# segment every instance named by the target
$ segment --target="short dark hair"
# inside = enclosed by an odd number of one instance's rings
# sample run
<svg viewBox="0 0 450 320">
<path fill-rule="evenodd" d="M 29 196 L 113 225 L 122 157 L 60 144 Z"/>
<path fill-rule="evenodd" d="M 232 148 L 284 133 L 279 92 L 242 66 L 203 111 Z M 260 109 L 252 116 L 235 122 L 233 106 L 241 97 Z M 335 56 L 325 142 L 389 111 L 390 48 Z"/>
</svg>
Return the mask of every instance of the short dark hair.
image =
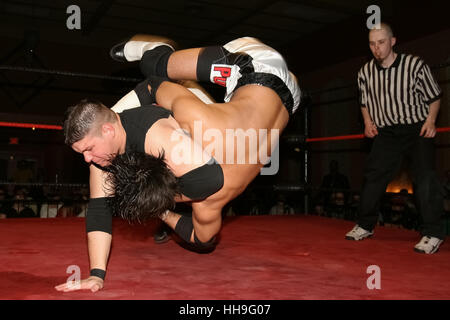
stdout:
<svg viewBox="0 0 450 320">
<path fill-rule="evenodd" d="M 178 181 L 176 177 L 164 161 L 164 151 L 157 157 L 140 152 L 129 152 L 117 156 L 111 160 L 111 164 L 107 167 L 108 175 L 106 179 L 106 188 L 112 197 L 108 198 L 108 202 L 112 209 L 113 214 L 121 217 L 131 222 L 142 222 L 152 217 L 156 217 L 169 209 L 174 209 L 176 204 L 174 197 L 180 194 L 179 190 Z"/>
<path fill-rule="evenodd" d="M 78 141 L 83 139 L 91 130 L 94 126 L 108 122 L 116 122 L 115 112 L 108 108 L 99 101 L 88 99 L 84 99 L 75 105 L 70 107 L 66 110 L 63 128 L 65 139 L 65 143 L 69 145 L 69 146 Z"/>
<path fill-rule="evenodd" d="M 394 28 L 393 30 L 392 24 L 389 23 L 385 21 L 381 21 L 379 24 L 375 25 L 376 26 L 369 31 L 371 31 L 378 28 L 382 29 L 386 31 L 390 37 L 395 37 L 394 32 Z"/>
</svg>

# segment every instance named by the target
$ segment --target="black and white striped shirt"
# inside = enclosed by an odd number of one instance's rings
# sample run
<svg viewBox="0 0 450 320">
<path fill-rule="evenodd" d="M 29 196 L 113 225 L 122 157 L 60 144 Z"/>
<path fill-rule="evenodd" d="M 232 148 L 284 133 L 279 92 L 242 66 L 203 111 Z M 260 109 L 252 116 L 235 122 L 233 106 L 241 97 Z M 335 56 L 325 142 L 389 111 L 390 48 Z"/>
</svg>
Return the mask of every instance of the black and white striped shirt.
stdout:
<svg viewBox="0 0 450 320">
<path fill-rule="evenodd" d="M 442 96 L 442 92 L 434 78 L 427 64 L 420 58 L 416 56 L 404 54 L 398 54 L 396 59 L 390 67 L 384 68 L 373 59 L 362 67 L 358 74 L 358 84 L 360 96 L 360 103 L 362 107 L 367 107 L 370 115 L 377 127 L 391 126 L 397 124 L 411 124 L 426 120 L 429 112 L 429 105 L 433 102 L 437 100 Z"/>
</svg>

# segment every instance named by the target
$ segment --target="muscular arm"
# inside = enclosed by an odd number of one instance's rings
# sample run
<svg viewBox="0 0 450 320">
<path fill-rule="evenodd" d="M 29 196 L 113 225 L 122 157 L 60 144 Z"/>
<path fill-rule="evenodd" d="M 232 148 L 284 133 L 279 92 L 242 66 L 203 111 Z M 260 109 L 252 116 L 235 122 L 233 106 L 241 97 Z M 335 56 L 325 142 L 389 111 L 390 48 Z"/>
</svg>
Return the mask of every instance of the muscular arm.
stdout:
<svg viewBox="0 0 450 320">
<path fill-rule="evenodd" d="M 111 244 L 112 237 L 109 233 L 101 231 L 92 231 L 87 233 L 88 243 L 88 251 L 90 263 L 90 269 L 97 269 L 106 270 Z M 72 283 L 68 282 L 56 286 L 55 289 L 59 291 L 68 292 L 83 289 L 89 290 L 95 292 L 103 288 L 104 281 L 100 278 L 95 276 L 90 276 L 86 279 L 81 280 L 79 284 L 73 285 Z M 90 193 L 91 200 L 89 205 L 91 206 L 92 200 L 107 197 L 102 187 L 105 173 L 92 165 L 90 167 Z M 96 222 L 101 221 L 102 217 L 96 217 L 94 216 L 92 221 Z M 86 221 L 88 221 L 89 214 L 93 212 L 88 208 Z"/>
</svg>

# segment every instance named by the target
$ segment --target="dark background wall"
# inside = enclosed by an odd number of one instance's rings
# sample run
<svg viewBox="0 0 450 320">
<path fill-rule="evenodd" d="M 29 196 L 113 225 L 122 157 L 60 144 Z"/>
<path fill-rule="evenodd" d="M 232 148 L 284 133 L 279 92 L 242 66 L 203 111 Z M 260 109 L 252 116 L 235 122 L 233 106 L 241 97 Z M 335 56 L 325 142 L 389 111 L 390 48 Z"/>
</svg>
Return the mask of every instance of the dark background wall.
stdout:
<svg viewBox="0 0 450 320">
<path fill-rule="evenodd" d="M 56 70 L 140 79 L 137 63 L 123 64 L 112 61 L 108 54 L 110 46 L 137 32 L 154 33 L 170 37 L 179 43 L 181 48 L 222 43 L 240 36 L 253 35 L 279 50 L 286 58 L 291 70 L 298 76 L 303 89 L 311 94 L 312 102 L 310 109 L 310 137 L 316 137 L 363 133 L 359 108 L 356 102 L 356 72 L 371 57 L 367 42 L 366 9 L 369 4 L 379 4 L 383 18 L 392 23 L 398 39 L 397 51 L 421 55 L 430 66 L 447 65 L 433 70 L 444 91 L 438 127 L 449 126 L 448 95 L 450 44 L 450 32 L 445 1 L 267 1 L 179 1 L 152 2 L 135 0 L 131 1 L 78 1 L 83 13 L 82 30 L 68 30 L 65 25 L 68 16 L 64 9 L 72 2 L 28 1 L 4 1 L 0 6 L 0 65 Z M 136 82 L 92 79 L 78 74 L 71 77 L 19 71 L 0 70 L 0 121 L 61 124 L 65 109 L 85 97 L 96 98 L 112 106 L 120 97 L 133 88 Z M 0 162 L 8 169 L 0 171 L 1 177 L 11 178 L 20 159 L 27 159 L 33 164 L 37 179 L 53 183 L 58 175 L 58 182 L 87 182 L 87 167 L 82 158 L 64 145 L 61 131 L 4 128 L 0 126 Z M 340 163 L 342 172 L 349 176 L 352 188 L 360 188 L 364 161 L 370 146 L 370 140 L 308 144 L 311 153 L 310 172 L 312 184 L 319 185 L 322 177 L 328 170 L 329 161 L 336 158 Z M 282 146 L 282 158 L 279 176 L 257 180 L 269 183 L 287 182 L 294 183 L 303 179 L 302 154 L 290 146 Z M 449 168 L 448 133 L 438 135 L 437 167 L 440 174 Z M 302 114 L 297 114 L 285 134 L 302 134 L 303 123 Z M 221 98 L 222 90 L 207 86 L 217 98 Z M 10 144 L 10 138 L 18 138 L 18 144 Z"/>
</svg>

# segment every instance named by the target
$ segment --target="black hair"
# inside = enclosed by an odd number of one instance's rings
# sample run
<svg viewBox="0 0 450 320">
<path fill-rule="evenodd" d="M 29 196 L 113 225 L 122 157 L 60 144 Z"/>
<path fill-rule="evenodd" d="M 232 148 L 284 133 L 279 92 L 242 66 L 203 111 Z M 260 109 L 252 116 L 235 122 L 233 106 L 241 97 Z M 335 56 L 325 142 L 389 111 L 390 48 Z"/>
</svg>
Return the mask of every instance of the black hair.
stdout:
<svg viewBox="0 0 450 320">
<path fill-rule="evenodd" d="M 111 160 L 111 164 L 106 168 L 109 173 L 106 182 L 106 187 L 112 197 L 108 198 L 108 202 L 112 209 L 113 214 L 121 217 L 131 222 L 142 222 L 150 218 L 158 216 L 167 210 L 174 209 L 176 204 L 174 197 L 180 194 L 179 189 L 178 180 L 164 161 L 164 151 L 157 157 L 140 152 L 129 152 L 117 156 Z"/>
</svg>

